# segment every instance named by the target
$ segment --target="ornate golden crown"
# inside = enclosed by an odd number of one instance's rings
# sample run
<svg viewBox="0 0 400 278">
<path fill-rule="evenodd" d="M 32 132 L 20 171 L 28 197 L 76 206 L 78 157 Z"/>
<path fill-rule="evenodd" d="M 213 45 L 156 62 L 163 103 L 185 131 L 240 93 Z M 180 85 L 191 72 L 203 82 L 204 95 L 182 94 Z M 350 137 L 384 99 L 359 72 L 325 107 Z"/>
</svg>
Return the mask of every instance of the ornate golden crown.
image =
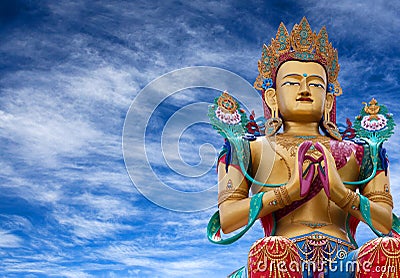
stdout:
<svg viewBox="0 0 400 278">
<path fill-rule="evenodd" d="M 328 90 L 336 95 L 341 95 L 341 89 L 337 79 L 340 67 L 338 63 L 338 55 L 337 51 L 328 40 L 328 35 L 324 26 L 317 34 L 312 31 L 307 19 L 304 16 L 300 23 L 295 25 L 289 36 L 288 31 L 283 23 L 280 24 L 275 38 L 271 40 L 270 46 L 263 45 L 262 56 L 258 63 L 258 68 L 259 74 L 253 86 L 259 90 L 264 90 L 272 85 L 275 80 L 277 70 L 281 64 L 289 60 L 312 61 L 320 63 L 326 69 L 329 85 Z"/>
</svg>

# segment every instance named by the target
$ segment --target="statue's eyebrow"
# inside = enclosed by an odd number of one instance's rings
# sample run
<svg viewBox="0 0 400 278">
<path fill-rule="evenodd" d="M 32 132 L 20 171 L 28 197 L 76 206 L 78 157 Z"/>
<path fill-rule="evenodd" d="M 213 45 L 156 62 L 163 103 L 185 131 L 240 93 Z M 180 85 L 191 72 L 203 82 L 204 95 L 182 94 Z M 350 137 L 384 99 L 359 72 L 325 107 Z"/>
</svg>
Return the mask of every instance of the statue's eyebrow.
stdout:
<svg viewBox="0 0 400 278">
<path fill-rule="evenodd" d="M 286 75 L 282 78 L 291 77 L 298 77 L 302 78 L 303 76 L 303 75 L 296 73 L 291 73 Z M 314 77 L 320 79 L 323 83 L 324 81 L 323 77 L 322 77 L 318 75 L 308 75 L 307 78 L 310 77 Z"/>
<path fill-rule="evenodd" d="M 283 77 L 284 78 L 289 77 L 293 77 L 291 76 L 296 77 L 302 77 L 302 75 L 295 73 L 290 73 L 292 74 L 288 74 Z"/>
<path fill-rule="evenodd" d="M 321 76 L 317 75 L 309 75 L 309 77 L 314 77 L 319 79 L 323 82 L 325 82 L 323 78 Z"/>
</svg>

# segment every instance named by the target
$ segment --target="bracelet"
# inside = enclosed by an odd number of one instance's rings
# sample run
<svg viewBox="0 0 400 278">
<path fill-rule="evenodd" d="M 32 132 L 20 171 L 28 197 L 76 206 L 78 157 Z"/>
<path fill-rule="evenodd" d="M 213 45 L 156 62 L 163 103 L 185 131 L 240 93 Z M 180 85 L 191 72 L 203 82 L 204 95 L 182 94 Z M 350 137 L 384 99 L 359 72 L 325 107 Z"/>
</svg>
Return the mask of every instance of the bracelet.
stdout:
<svg viewBox="0 0 400 278">
<path fill-rule="evenodd" d="M 354 210 L 359 210 L 359 206 L 356 206 L 354 203 L 356 202 L 358 195 L 358 194 L 352 191 L 354 193 L 351 201 L 350 202 L 350 208 Z"/>
<path fill-rule="evenodd" d="M 281 195 L 280 189 L 279 188 L 275 188 L 273 191 L 275 196 L 277 200 L 275 200 L 271 202 L 270 203 L 270 204 L 275 205 L 280 205 L 278 206 L 282 208 L 285 207 L 285 204 Z"/>
<path fill-rule="evenodd" d="M 349 188 L 346 195 L 339 203 L 338 201 L 337 205 L 342 209 L 344 209 L 348 204 L 351 200 L 350 200 L 352 196 L 351 197 L 352 193 L 352 192 Z"/>
<path fill-rule="evenodd" d="M 276 206 L 277 205 L 282 208 L 291 204 L 292 202 L 289 195 L 286 187 L 285 186 L 281 186 L 278 188 L 273 189 L 276 200 L 271 201 L 269 204 L 270 205 Z"/>
<path fill-rule="evenodd" d="M 292 202 L 288 193 L 286 186 L 281 186 L 280 188 L 279 186 L 280 194 L 281 192 L 283 202 L 285 206 L 290 205 Z"/>
<path fill-rule="evenodd" d="M 336 204 L 343 210 L 348 211 L 349 207 L 354 210 L 358 210 L 359 209 L 358 206 L 354 205 L 355 201 L 356 202 L 358 194 L 355 192 L 349 189 L 348 190 L 346 197 L 344 198 L 339 202 Z"/>
</svg>

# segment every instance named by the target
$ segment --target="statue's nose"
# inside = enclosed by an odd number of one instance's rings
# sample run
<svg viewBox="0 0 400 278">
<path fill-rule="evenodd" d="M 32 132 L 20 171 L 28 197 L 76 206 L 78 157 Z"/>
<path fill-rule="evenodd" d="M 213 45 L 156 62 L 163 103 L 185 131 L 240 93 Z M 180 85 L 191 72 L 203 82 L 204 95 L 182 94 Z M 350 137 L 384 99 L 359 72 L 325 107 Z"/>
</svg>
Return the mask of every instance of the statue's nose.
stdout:
<svg viewBox="0 0 400 278">
<path fill-rule="evenodd" d="M 311 95 L 309 89 L 307 85 L 306 79 L 304 78 L 300 83 L 299 94 L 304 97 L 307 97 Z"/>
<path fill-rule="evenodd" d="M 302 90 L 304 91 L 300 91 L 300 95 L 303 97 L 307 97 L 311 96 L 311 95 L 309 91 L 310 90 Z"/>
</svg>

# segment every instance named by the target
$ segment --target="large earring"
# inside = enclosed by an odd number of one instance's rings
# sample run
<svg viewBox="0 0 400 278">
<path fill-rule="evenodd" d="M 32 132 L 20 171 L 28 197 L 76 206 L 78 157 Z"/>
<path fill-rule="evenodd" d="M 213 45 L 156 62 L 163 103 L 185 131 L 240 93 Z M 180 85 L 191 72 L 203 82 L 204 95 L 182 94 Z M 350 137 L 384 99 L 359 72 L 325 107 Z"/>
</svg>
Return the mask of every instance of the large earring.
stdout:
<svg viewBox="0 0 400 278">
<path fill-rule="evenodd" d="M 271 118 L 268 119 L 265 124 L 265 135 L 268 137 L 270 137 L 276 134 L 281 127 L 283 123 L 280 117 L 279 118 L 278 108 L 274 109 L 271 109 Z"/>
<path fill-rule="evenodd" d="M 342 141 L 342 137 L 337 126 L 332 122 L 330 120 L 330 114 L 329 116 L 330 110 L 326 109 L 325 108 L 324 115 L 323 126 L 328 134 L 333 138 L 339 141 Z"/>
</svg>

